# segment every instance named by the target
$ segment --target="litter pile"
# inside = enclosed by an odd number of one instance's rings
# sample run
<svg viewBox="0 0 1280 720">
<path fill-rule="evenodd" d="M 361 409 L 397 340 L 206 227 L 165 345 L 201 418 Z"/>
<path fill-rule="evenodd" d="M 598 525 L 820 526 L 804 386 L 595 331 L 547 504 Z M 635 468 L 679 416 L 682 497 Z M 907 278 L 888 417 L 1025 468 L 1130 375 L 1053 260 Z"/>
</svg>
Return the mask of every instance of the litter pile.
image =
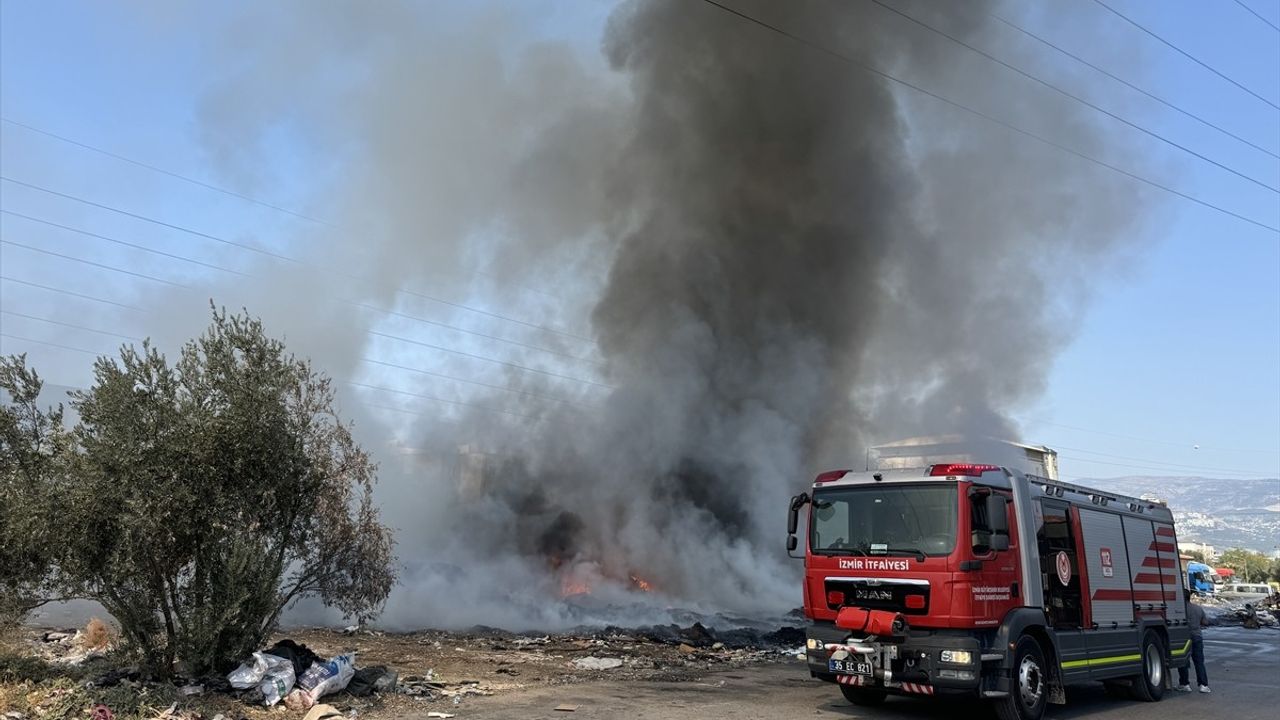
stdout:
<svg viewBox="0 0 1280 720">
<path fill-rule="evenodd" d="M 1237 602 L 1211 596 L 1201 597 L 1197 596 L 1194 601 L 1203 607 L 1208 621 L 1210 625 L 1233 626 L 1242 626 L 1246 628 L 1280 628 L 1280 610 L 1273 607 L 1268 602 L 1260 604 Z"/>
<path fill-rule="evenodd" d="M 104 657 L 114 648 L 114 639 L 103 622 L 94 618 L 82 629 L 62 629 L 48 630 L 40 633 L 36 642 L 32 643 L 36 656 L 52 664 L 73 667 L 81 666 L 89 661 Z"/>
<path fill-rule="evenodd" d="M 805 639 L 799 627 L 721 625 L 713 628 L 696 621 L 683 625 L 670 624 L 635 628 L 583 628 L 560 634 L 516 633 L 480 626 L 465 632 L 429 631 L 390 633 L 367 629 L 296 629 L 246 658 L 226 676 L 182 677 L 163 682 L 148 680 L 120 654 L 85 648 L 85 633 L 29 630 L 18 647 L 47 663 L 50 673 L 0 683 L 0 708 L 6 692 L 20 700 L 24 720 L 64 716 L 48 709 L 65 706 L 74 717 L 91 717 L 100 705 L 102 718 L 192 720 L 292 718 L 298 720 L 355 715 L 370 720 L 436 713 L 442 717 L 465 711 L 467 705 L 490 696 L 526 689 L 605 679 L 618 682 L 698 680 L 709 671 L 735 669 L 766 662 L 793 662 Z"/>
<path fill-rule="evenodd" d="M 309 648 L 290 639 L 284 639 L 264 651 L 257 652 L 226 677 L 232 689 L 249 691 L 247 698 L 251 701 L 261 698 L 262 705 L 271 706 L 283 701 L 291 710 L 310 710 L 321 697 L 346 689 L 356 675 L 355 654 L 343 654 L 324 660 Z M 360 686 L 362 691 L 374 692 L 375 685 L 380 683 L 388 689 L 394 686 L 394 677 L 386 682 L 387 672 L 383 667 L 381 674 L 372 668 L 365 671 Z"/>
</svg>

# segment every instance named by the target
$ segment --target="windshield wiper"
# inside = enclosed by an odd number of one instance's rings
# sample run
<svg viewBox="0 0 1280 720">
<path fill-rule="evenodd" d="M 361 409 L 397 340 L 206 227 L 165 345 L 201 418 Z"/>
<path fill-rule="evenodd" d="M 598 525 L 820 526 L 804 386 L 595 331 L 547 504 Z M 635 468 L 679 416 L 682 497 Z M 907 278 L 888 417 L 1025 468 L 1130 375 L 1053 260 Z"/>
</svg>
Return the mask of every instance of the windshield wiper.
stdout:
<svg viewBox="0 0 1280 720">
<path fill-rule="evenodd" d="M 877 551 L 875 555 L 895 555 L 902 556 L 904 555 L 915 556 L 918 562 L 925 562 L 927 557 L 923 551 L 913 548 L 885 548 L 887 549 Z"/>
<path fill-rule="evenodd" d="M 865 550 L 858 548 L 819 548 L 812 551 L 815 554 L 830 556 L 848 555 L 863 556 L 868 555 Z"/>
</svg>

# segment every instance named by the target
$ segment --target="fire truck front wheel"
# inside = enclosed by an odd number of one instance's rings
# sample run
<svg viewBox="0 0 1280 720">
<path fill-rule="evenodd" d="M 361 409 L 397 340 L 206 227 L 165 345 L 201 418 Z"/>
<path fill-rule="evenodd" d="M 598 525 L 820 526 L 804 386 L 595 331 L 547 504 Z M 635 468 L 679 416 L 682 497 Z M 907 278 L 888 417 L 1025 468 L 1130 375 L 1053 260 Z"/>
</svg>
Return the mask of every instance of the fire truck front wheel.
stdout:
<svg viewBox="0 0 1280 720">
<path fill-rule="evenodd" d="M 886 691 L 881 688 L 875 688 L 859 687 L 844 685 L 840 685 L 841 692 L 847 700 L 855 705 L 867 707 L 880 705 L 886 699 Z"/>
<path fill-rule="evenodd" d="M 1148 630 L 1143 637 L 1141 656 L 1142 660 L 1142 674 L 1133 678 L 1132 683 L 1133 694 L 1140 701 L 1151 702 L 1160 700 L 1164 692 L 1166 666 L 1165 661 L 1166 653 L 1161 636 L 1154 631 Z"/>
<path fill-rule="evenodd" d="M 1040 720 L 1044 713 L 1048 695 L 1049 678 L 1043 650 L 1035 639 L 1028 635 L 1023 635 L 1018 641 L 1015 648 L 1010 691 L 1008 696 L 996 701 L 995 708 L 998 720 Z"/>
</svg>

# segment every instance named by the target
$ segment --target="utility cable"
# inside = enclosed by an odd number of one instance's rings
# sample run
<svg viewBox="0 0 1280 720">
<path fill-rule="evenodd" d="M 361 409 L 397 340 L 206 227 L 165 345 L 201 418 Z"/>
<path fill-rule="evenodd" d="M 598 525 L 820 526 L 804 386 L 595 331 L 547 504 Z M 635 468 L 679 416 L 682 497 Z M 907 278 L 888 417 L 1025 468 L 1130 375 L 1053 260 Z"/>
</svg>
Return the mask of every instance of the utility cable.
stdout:
<svg viewBox="0 0 1280 720">
<path fill-rule="evenodd" d="M 75 233 L 130 248 L 194 264 L 226 273 L 249 277 L 247 273 L 209 263 L 192 258 L 162 251 L 157 249 L 121 240 L 89 231 L 21 213 L 5 209 L 0 209 L 1 213 Z"/>
<path fill-rule="evenodd" d="M 151 311 L 138 307 L 65 289 L 37 283 L 9 276 L 0 275 L 0 281 L 20 284 L 53 292 L 111 305 L 137 312 L 147 313 Z"/>
<path fill-rule="evenodd" d="M 5 117 L 0 121 L 42 135 L 94 152 L 207 189 L 307 221 L 332 227 L 329 223 L 319 219 L 209 183 L 119 154 L 40 128 Z"/>
<path fill-rule="evenodd" d="M 341 230 L 341 227 L 327 221 L 309 216 L 287 208 L 179 173 L 148 163 L 26 123 L 21 122 L 5 117 L 0 117 L 0 121 L 68 144 L 168 176 L 201 187 L 299 218 L 332 229 Z M 527 285 L 519 285 L 522 289 L 549 297 L 559 299 L 558 295 Z M 474 271 L 474 275 L 495 278 L 493 274 L 482 271 Z"/>
<path fill-rule="evenodd" d="M 525 419 L 537 419 L 533 416 L 524 415 L 508 411 L 467 402 L 450 400 L 429 395 L 404 391 L 352 382 L 348 382 L 349 385 L 410 396 L 458 406 L 464 406 L 489 412 L 511 415 Z M 106 354 L 72 346 L 29 338 L 0 331 L 0 337 L 54 347 L 59 349 L 101 357 Z M 427 416 L 426 413 L 411 411 L 406 409 L 361 402 L 361 404 L 372 407 L 423 416 Z"/>
<path fill-rule="evenodd" d="M 1227 209 L 1119 167 L 989 114 L 973 108 L 880 70 L 867 63 L 773 25 L 714 0 L 701 0 L 706 4 L 788 38 L 815 51 L 829 56 L 965 112 L 1064 152 L 1170 194 L 1280 235 L 1280 227 L 1273 226 Z"/>
<path fill-rule="evenodd" d="M 1273 23 L 1241 0 L 1235 0 L 1236 4 L 1243 8 L 1258 19 L 1278 32 L 1280 32 L 1280 27 Z"/>
<path fill-rule="evenodd" d="M 262 249 L 255 246 L 230 240 L 189 228 L 128 211 L 123 209 L 6 176 L 0 174 L 0 179 L 17 185 L 119 214 L 142 221 L 182 232 L 223 244 L 239 248 L 288 262 L 329 272 L 334 271 L 307 263 L 299 259 Z M 591 338 L 573 333 L 521 320 L 436 297 L 416 291 L 400 288 L 396 292 L 428 300 L 436 303 L 547 332 L 553 333 L 583 341 L 591 342 Z M 336 274 L 352 279 L 359 279 L 342 273 Z"/>
<path fill-rule="evenodd" d="M 608 389 L 617 389 L 613 386 L 594 381 L 534 368 L 502 360 L 445 347 L 422 341 L 373 330 L 366 330 L 367 334 L 374 336 L 408 343 L 448 353 L 453 354 L 528 372 L 536 373 L 556 378 L 595 386 Z"/>
<path fill-rule="evenodd" d="M 371 357 L 362 357 L 362 361 L 374 365 L 378 365 L 414 373 L 470 384 L 477 387 L 482 387 L 529 397 L 534 397 L 553 402 L 561 402 L 565 405 L 574 405 L 578 407 L 589 407 L 571 400 L 565 400 L 561 397 L 557 397 L 510 387 L 499 386 L 499 384 L 480 382 L 480 380 L 472 380 L 429 370 L 393 363 L 383 360 L 376 360 Z M 152 312 L 132 305 L 125 305 L 115 301 L 71 291 L 64 288 L 48 286 L 44 284 L 30 282 L 0 274 L 0 281 L 24 284 L 44 290 L 104 304 L 122 307 L 126 310 L 133 310 L 139 313 L 150 313 Z M 108 334 L 116 334 L 89 328 L 81 328 L 93 332 L 100 332 Z M 33 316 L 25 315 L 32 319 L 43 319 Z M 129 341 L 139 339 L 127 336 L 118 337 L 129 337 Z M 15 315 L 19 313 L 9 313 Z"/>
<path fill-rule="evenodd" d="M 0 244 L 8 245 L 43 254 L 95 267 L 128 275 L 175 287 L 189 290 L 194 289 L 189 286 L 153 276 L 92 261 L 86 259 L 49 250 L 5 239 L 0 239 Z"/>
<path fill-rule="evenodd" d="M 1159 141 L 1184 152 L 1274 193 L 1280 194 L 1280 189 L 1266 183 L 1222 163 L 1117 114 L 1065 89 L 999 58 L 944 31 L 896 8 L 881 0 L 871 0 L 874 4 L 922 28 L 938 35 L 1004 68 L 1078 103 Z"/>
<path fill-rule="evenodd" d="M 1115 9 L 1102 0 L 1094 0 L 1095 3 L 1139 30 L 1148 35 L 1226 81 L 1275 109 L 1280 110 L 1280 105 L 1262 96 L 1182 49 L 1151 30 Z"/>
<path fill-rule="evenodd" d="M 1247 475 L 1258 475 L 1256 471 L 1248 470 L 1201 466 L 1172 463 L 1155 459 L 1111 454 L 1079 448 L 1057 445 L 1049 446 L 1056 450 L 1060 449 L 1108 458 L 1133 461 L 1153 465 L 1163 465 L 1175 469 L 1193 470 L 1203 472 L 1214 472 Z"/>
<path fill-rule="evenodd" d="M 1 313 L 23 318 L 66 327 L 125 339 L 137 342 L 143 342 L 142 338 L 93 328 L 85 326 L 27 314 L 8 310 L 0 309 Z"/>
<path fill-rule="evenodd" d="M 562 351 L 489 334 L 438 321 L 432 320 L 355 301 L 336 298 L 341 302 L 356 307 L 406 319 L 520 347 L 526 349 L 538 351 L 582 362 L 599 365 L 601 361 Z M 216 265 L 188 257 L 129 242 L 29 215 L 8 210 L 0 209 L 2 213 L 27 220 L 149 253 L 194 264 L 247 278 L 256 277 L 244 272 Z"/>
<path fill-rule="evenodd" d="M 1279 153 L 1259 145 L 1173 103 L 1137 85 L 1078 55 L 1073 53 L 1037 34 L 999 15 L 989 14 L 992 18 L 1014 30 L 1103 75 L 1179 113 L 1276 159 L 1280 159 Z"/>
<path fill-rule="evenodd" d="M 65 350 L 88 354 L 97 357 L 102 356 L 104 353 L 97 352 L 75 347 L 19 336 L 4 332 L 0 332 L 0 337 L 5 337 L 14 340 L 39 344 L 57 348 Z"/>
</svg>

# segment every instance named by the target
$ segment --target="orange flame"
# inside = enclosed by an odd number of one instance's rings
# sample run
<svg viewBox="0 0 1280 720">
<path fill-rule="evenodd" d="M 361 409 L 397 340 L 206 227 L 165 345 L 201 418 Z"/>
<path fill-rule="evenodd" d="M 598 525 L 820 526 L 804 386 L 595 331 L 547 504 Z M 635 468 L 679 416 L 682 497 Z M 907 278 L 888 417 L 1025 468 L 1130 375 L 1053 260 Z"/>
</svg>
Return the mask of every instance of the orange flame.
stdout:
<svg viewBox="0 0 1280 720">
<path fill-rule="evenodd" d="M 634 588 L 647 593 L 652 591 L 653 589 L 652 583 L 637 575 L 632 574 L 630 579 Z"/>
<path fill-rule="evenodd" d="M 584 582 L 568 578 L 561 582 L 561 597 L 568 597 L 576 595 L 590 594 L 591 590 L 590 586 Z"/>
</svg>

